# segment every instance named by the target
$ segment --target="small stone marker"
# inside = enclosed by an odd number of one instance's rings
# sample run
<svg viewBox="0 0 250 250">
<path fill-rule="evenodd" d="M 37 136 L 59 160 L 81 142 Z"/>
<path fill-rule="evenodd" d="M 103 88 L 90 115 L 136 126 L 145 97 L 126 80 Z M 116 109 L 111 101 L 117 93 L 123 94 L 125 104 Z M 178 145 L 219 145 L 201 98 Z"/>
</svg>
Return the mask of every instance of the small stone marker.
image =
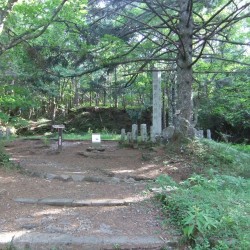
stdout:
<svg viewBox="0 0 250 250">
<path fill-rule="evenodd" d="M 211 134 L 211 130 L 209 129 L 207 129 L 207 139 L 211 140 L 212 139 Z"/>
<path fill-rule="evenodd" d="M 53 128 L 58 129 L 58 150 L 61 151 L 62 149 L 62 132 L 64 128 L 65 130 L 65 126 L 63 125 L 52 125 Z"/>
<path fill-rule="evenodd" d="M 125 129 L 121 129 L 121 141 L 124 142 L 125 140 L 126 134 Z"/>
<path fill-rule="evenodd" d="M 101 135 L 96 133 L 93 133 L 92 136 L 92 146 L 95 148 L 99 148 L 101 145 Z"/>
<path fill-rule="evenodd" d="M 10 139 L 11 131 L 9 127 L 7 127 L 6 130 L 6 139 L 9 140 Z"/>
<path fill-rule="evenodd" d="M 204 131 L 203 130 L 199 130 L 199 138 L 202 138 L 200 139 L 204 138 Z"/>
<path fill-rule="evenodd" d="M 141 124 L 140 126 L 140 130 L 141 140 L 142 142 L 146 142 L 148 138 L 147 137 L 147 125 L 145 124 Z"/>
<path fill-rule="evenodd" d="M 127 142 L 130 143 L 132 142 L 132 136 L 131 132 L 127 132 Z"/>
<path fill-rule="evenodd" d="M 155 135 L 153 133 L 153 126 L 150 126 L 150 140 L 153 142 L 155 142 Z"/>
<path fill-rule="evenodd" d="M 204 138 L 203 130 L 196 130 L 195 132 L 195 136 L 200 139 Z"/>
<path fill-rule="evenodd" d="M 133 143 L 137 142 L 138 134 L 138 125 L 137 124 L 133 124 L 132 127 L 132 139 Z"/>
</svg>

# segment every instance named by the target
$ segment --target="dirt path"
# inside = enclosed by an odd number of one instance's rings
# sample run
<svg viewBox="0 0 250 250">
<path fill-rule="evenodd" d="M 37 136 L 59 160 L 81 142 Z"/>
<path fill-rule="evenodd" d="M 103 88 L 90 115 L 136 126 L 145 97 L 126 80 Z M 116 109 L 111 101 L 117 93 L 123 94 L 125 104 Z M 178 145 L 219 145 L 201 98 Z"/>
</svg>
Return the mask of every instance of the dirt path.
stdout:
<svg viewBox="0 0 250 250">
<path fill-rule="evenodd" d="M 149 152 L 138 149 L 120 148 L 117 142 L 103 142 L 102 151 L 92 150 L 90 142 L 64 142 L 62 152 L 58 153 L 56 141 L 48 147 L 41 141 L 22 140 L 10 143 L 5 148 L 15 162 L 19 164 L 28 174 L 23 174 L 16 172 L 7 172 L 0 169 L 0 249 L 4 249 L 4 245 L 14 237 L 14 244 L 21 248 L 40 249 L 93 249 L 160 249 L 165 246 L 169 249 L 176 249 L 176 235 L 172 232 L 162 228 L 160 211 L 153 203 L 152 194 L 145 192 L 148 184 L 147 178 L 153 178 L 165 171 L 159 163 L 160 152 Z M 98 204 L 109 200 L 127 201 L 123 204 L 110 206 Z M 67 202 L 54 206 L 48 205 L 44 201 L 62 201 Z M 31 199 L 36 202 L 21 203 L 14 200 L 20 198 Z M 80 206 L 75 205 L 91 200 L 99 206 L 91 204 Z"/>
</svg>

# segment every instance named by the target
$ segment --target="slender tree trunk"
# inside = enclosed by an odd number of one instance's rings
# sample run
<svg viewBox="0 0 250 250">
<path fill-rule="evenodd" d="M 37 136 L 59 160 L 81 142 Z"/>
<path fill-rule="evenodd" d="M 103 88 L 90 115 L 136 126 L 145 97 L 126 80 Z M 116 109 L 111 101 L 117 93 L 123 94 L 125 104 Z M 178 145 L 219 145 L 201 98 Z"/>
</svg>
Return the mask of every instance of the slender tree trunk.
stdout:
<svg viewBox="0 0 250 250">
<path fill-rule="evenodd" d="M 165 83 L 164 86 L 162 100 L 163 98 L 163 115 L 162 113 L 163 117 L 163 127 L 161 128 L 165 129 L 167 126 L 167 83 Z"/>
<path fill-rule="evenodd" d="M 103 91 L 103 106 L 106 106 L 106 101 L 107 93 L 105 88 Z"/>
<path fill-rule="evenodd" d="M 117 88 L 117 69 L 115 68 L 114 72 L 115 76 L 114 85 L 114 89 L 113 93 L 114 99 L 114 107 L 117 108 L 118 106 L 118 95 L 117 91 L 118 93 Z"/>
<path fill-rule="evenodd" d="M 74 87 L 74 92 L 75 90 L 74 95 L 74 106 L 77 106 L 75 107 L 79 106 L 79 100 L 80 98 L 79 93 L 80 85 L 80 81 L 75 78 L 72 79 L 72 80 Z"/>
<path fill-rule="evenodd" d="M 92 105 L 92 91 L 90 91 L 89 96 L 89 104 L 91 108 Z"/>
<path fill-rule="evenodd" d="M 193 137 L 193 133 L 191 133 L 192 109 L 192 99 L 191 101 L 192 93 L 192 84 L 193 80 L 192 65 L 192 38 L 193 30 L 192 7 L 192 0 L 178 0 L 180 10 L 179 23 L 179 34 L 180 38 L 179 45 L 179 50 L 177 62 L 177 99 L 176 122 L 176 128 L 179 133 L 184 137 Z"/>
<path fill-rule="evenodd" d="M 57 108 L 56 103 L 56 99 L 54 96 L 51 103 L 51 113 L 52 117 L 51 115 L 52 124 L 54 124 L 56 117 L 56 112 Z"/>
<path fill-rule="evenodd" d="M 170 84 L 168 90 L 168 107 L 169 105 L 168 114 L 168 126 L 176 126 L 176 107 L 177 97 L 176 80 L 176 72 L 173 68 L 173 70 L 170 75 Z"/>
</svg>

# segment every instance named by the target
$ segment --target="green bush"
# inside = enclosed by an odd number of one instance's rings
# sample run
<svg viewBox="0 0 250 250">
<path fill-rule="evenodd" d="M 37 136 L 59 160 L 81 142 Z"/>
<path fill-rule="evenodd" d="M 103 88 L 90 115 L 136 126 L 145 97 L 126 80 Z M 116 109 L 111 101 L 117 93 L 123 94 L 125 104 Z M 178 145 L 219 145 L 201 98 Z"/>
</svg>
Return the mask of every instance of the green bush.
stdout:
<svg viewBox="0 0 250 250">
<path fill-rule="evenodd" d="M 4 145 L 0 144 L 0 167 L 1 167 L 8 170 L 11 169 L 18 169 L 19 167 L 18 165 L 13 163 L 13 162 L 10 161 L 10 159 L 9 155 L 7 155 L 4 151 L 3 146 Z"/>
<path fill-rule="evenodd" d="M 186 147 L 186 155 L 193 155 L 194 165 L 200 165 L 201 173 L 192 175 L 185 181 L 178 183 L 166 175 L 161 176 L 156 179 L 155 184 L 161 190 L 157 197 L 162 203 L 163 211 L 165 211 L 170 223 L 179 226 L 185 240 L 190 243 L 191 249 L 212 249 L 216 250 L 223 249 L 250 249 L 250 232 L 249 228 L 250 222 L 250 180 L 245 177 L 249 171 L 250 155 L 236 148 L 229 144 L 224 144 L 206 140 L 199 142 L 193 142 Z"/>
<path fill-rule="evenodd" d="M 250 201 L 249 197 L 250 189 L 250 181 L 246 180 L 241 177 L 237 177 L 218 174 L 209 178 L 198 175 L 191 176 L 189 179 L 182 183 L 178 184 L 171 180 L 166 182 L 166 186 L 171 185 L 178 188 L 169 193 L 164 191 L 158 196 L 163 203 L 163 208 L 170 213 L 170 220 L 181 227 L 184 237 L 193 244 L 193 247 L 209 245 L 209 247 L 199 249 L 222 249 L 218 247 L 222 245 L 228 247 L 223 249 L 248 249 L 250 246 L 250 233 L 248 227 L 250 224 L 250 220 L 248 215 L 250 211 Z M 160 177 L 161 188 L 162 187 L 164 178 Z"/>
</svg>

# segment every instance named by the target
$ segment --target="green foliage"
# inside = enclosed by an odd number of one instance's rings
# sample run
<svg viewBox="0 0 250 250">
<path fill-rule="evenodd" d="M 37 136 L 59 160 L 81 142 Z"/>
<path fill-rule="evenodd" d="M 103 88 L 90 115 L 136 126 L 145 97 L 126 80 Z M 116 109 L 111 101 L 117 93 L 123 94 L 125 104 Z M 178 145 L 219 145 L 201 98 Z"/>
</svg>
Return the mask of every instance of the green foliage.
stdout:
<svg viewBox="0 0 250 250">
<path fill-rule="evenodd" d="M 19 169 L 19 165 L 14 163 L 11 160 L 10 162 L 10 158 L 9 155 L 6 154 L 3 147 L 3 143 L 1 141 L 0 146 L 0 167 L 6 169 L 4 170 Z"/>
<path fill-rule="evenodd" d="M 190 237 L 194 239 L 196 235 L 200 233 L 204 236 L 208 231 L 214 229 L 212 228 L 216 228 L 217 222 L 217 221 L 212 218 L 208 211 L 203 211 L 198 207 L 194 206 L 190 208 L 189 208 L 187 212 L 187 216 L 182 220 L 184 236 L 185 236 L 190 239 Z"/>
<path fill-rule="evenodd" d="M 91 140 L 93 131 L 92 132 L 91 130 L 86 133 L 74 133 L 64 132 L 63 135 L 63 140 Z M 25 138 L 34 139 L 40 139 L 43 141 L 44 145 L 46 145 L 48 146 L 50 142 L 50 139 L 57 139 L 58 137 L 58 133 L 56 132 L 54 133 L 45 133 L 45 135 L 41 136 L 30 136 Z M 101 137 L 101 140 L 119 140 L 121 136 L 115 133 L 109 132 L 107 130 L 103 130 L 99 132 L 97 131 L 94 133 L 100 133 Z"/>
<path fill-rule="evenodd" d="M 205 163 L 206 168 L 213 168 L 219 172 L 228 174 L 236 176 L 250 177 L 249 162 L 250 164 L 250 155 L 243 150 L 241 150 L 242 146 L 235 147 L 230 144 L 223 143 L 219 143 L 214 141 L 208 140 L 204 140 L 201 142 L 195 142 L 199 148 L 199 152 L 198 159 Z"/>
<path fill-rule="evenodd" d="M 12 117 L 9 121 L 10 125 L 11 124 L 17 129 L 21 128 L 26 127 L 29 125 L 29 121 L 26 120 L 26 119 L 19 117 Z"/>
<path fill-rule="evenodd" d="M 218 249 L 249 249 L 250 245 L 250 229 L 249 231 L 250 220 L 249 216 L 250 210 L 250 180 L 236 175 L 246 171 L 246 166 L 249 169 L 250 156 L 228 145 L 206 141 L 198 144 L 196 157 L 200 158 L 198 163 L 203 164 L 203 174 L 194 174 L 181 183 L 177 183 L 169 177 L 165 176 L 160 176 L 155 182 L 156 186 L 161 187 L 161 193 L 156 195 L 162 203 L 164 211 L 167 211 L 169 221 L 180 227 L 186 240 L 190 242 L 193 249 Z M 212 164 L 217 169 L 210 169 L 211 165 L 204 157 L 208 149 L 210 154 L 213 153 Z M 190 146 L 194 151 L 194 145 Z M 233 158 L 228 156 L 232 154 Z"/>
<path fill-rule="evenodd" d="M 4 125 L 8 123 L 9 119 L 9 115 L 6 114 L 2 112 L 0 112 L 0 124 Z"/>
</svg>

